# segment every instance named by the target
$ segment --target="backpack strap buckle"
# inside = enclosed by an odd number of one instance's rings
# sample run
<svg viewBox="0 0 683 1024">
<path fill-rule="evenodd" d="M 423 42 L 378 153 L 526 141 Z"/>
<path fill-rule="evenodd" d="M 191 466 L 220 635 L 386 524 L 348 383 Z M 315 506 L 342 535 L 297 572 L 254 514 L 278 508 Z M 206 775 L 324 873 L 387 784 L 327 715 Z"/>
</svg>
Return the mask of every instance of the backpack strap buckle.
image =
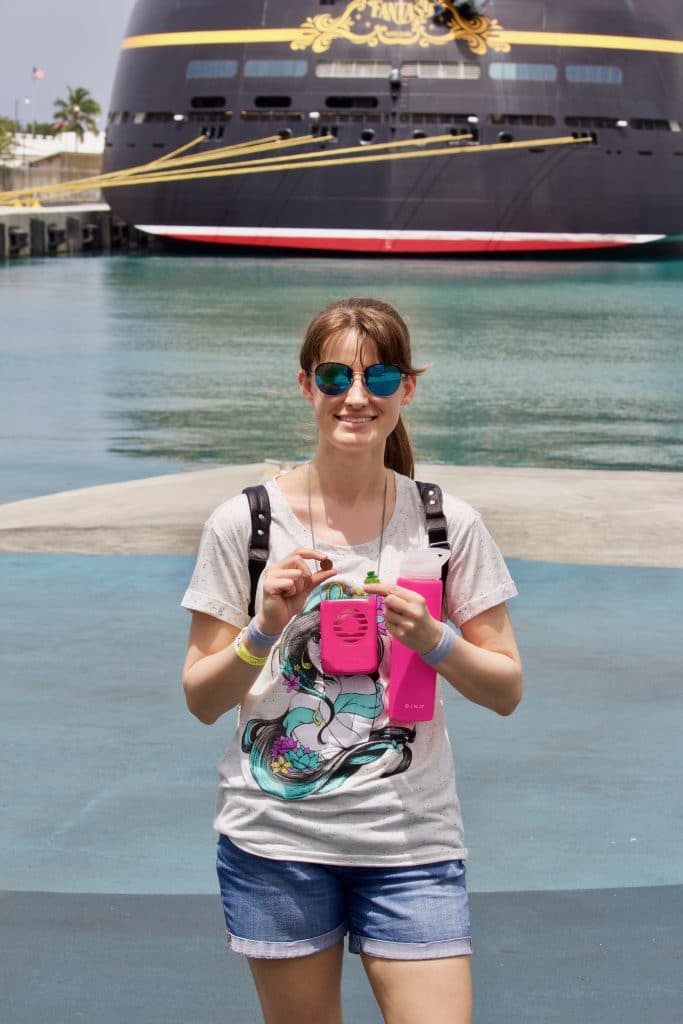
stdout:
<svg viewBox="0 0 683 1024">
<path fill-rule="evenodd" d="M 250 598 L 248 612 L 251 617 L 255 614 L 255 605 L 256 591 L 259 578 L 268 560 L 270 525 L 271 518 L 270 505 L 267 490 L 263 484 L 245 487 L 242 492 L 248 497 L 251 521 L 251 535 L 248 553 L 248 564 L 250 579 Z"/>
</svg>

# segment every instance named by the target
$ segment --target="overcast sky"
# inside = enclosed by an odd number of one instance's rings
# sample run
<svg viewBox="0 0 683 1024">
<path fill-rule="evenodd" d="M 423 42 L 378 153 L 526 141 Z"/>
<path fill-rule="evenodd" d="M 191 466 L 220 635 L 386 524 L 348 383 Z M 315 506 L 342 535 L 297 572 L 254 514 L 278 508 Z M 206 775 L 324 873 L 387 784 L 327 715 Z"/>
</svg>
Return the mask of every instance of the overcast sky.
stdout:
<svg viewBox="0 0 683 1024">
<path fill-rule="evenodd" d="M 0 0 L 2 27 L 0 38 L 0 116 L 14 118 L 17 101 L 20 109 L 19 117 L 23 124 L 33 119 L 33 110 L 37 121 L 52 121 L 54 99 L 66 97 L 66 86 L 87 88 L 103 109 L 99 127 L 104 127 L 120 44 L 135 0 L 35 0 Z M 45 71 L 44 80 L 32 82 L 32 70 L 34 66 Z M 24 104 L 24 98 L 32 99 L 32 104 Z"/>
</svg>

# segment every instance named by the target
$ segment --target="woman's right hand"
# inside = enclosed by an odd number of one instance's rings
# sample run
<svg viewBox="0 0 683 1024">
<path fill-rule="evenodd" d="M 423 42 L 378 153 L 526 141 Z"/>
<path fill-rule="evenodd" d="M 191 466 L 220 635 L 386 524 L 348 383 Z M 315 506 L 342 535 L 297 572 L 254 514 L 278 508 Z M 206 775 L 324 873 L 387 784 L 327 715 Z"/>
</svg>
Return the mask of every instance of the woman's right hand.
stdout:
<svg viewBox="0 0 683 1024">
<path fill-rule="evenodd" d="M 274 635 L 282 631 L 293 616 L 301 611 L 309 595 L 317 586 L 336 575 L 337 571 L 334 567 L 313 571 L 307 560 L 330 564 L 324 553 L 310 549 L 296 549 L 279 562 L 270 564 L 266 568 L 263 575 L 263 599 L 261 611 L 257 617 L 257 625 L 264 633 Z"/>
</svg>

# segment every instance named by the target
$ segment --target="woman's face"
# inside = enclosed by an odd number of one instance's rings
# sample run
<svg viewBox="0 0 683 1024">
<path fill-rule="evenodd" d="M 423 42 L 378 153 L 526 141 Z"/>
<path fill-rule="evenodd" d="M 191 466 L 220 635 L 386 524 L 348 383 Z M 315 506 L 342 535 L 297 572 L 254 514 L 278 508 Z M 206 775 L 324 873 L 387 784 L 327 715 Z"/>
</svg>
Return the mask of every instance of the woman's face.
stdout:
<svg viewBox="0 0 683 1024">
<path fill-rule="evenodd" d="M 367 338 L 359 339 L 355 330 L 348 330 L 327 340 L 323 346 L 318 364 L 324 362 L 346 363 L 354 372 L 352 384 L 346 392 L 337 396 L 325 395 L 317 386 L 314 372 L 299 371 L 299 386 L 306 399 L 312 403 L 321 439 L 344 451 L 367 450 L 376 446 L 383 450 L 387 438 L 396 426 L 402 406 L 409 404 L 414 395 L 416 383 L 414 376 L 404 376 L 395 394 L 384 397 L 374 396 L 366 387 L 362 372 L 366 368 L 381 361 L 374 341 Z"/>
</svg>

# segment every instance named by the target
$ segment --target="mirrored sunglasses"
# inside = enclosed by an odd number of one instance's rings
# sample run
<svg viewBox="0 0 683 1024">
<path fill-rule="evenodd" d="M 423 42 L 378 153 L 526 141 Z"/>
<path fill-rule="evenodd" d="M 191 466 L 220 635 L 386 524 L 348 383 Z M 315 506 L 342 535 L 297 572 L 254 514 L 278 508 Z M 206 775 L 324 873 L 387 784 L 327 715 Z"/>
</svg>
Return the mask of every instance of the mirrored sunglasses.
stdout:
<svg viewBox="0 0 683 1024">
<path fill-rule="evenodd" d="M 354 370 L 346 364 L 333 362 L 326 362 L 318 365 L 315 371 L 315 381 L 320 391 L 329 396 L 338 396 L 343 394 L 351 387 L 354 377 L 357 373 L 363 377 L 365 386 L 369 393 L 377 397 L 388 397 L 396 392 L 404 375 L 397 366 L 379 363 L 366 367 L 362 372 Z"/>
</svg>

